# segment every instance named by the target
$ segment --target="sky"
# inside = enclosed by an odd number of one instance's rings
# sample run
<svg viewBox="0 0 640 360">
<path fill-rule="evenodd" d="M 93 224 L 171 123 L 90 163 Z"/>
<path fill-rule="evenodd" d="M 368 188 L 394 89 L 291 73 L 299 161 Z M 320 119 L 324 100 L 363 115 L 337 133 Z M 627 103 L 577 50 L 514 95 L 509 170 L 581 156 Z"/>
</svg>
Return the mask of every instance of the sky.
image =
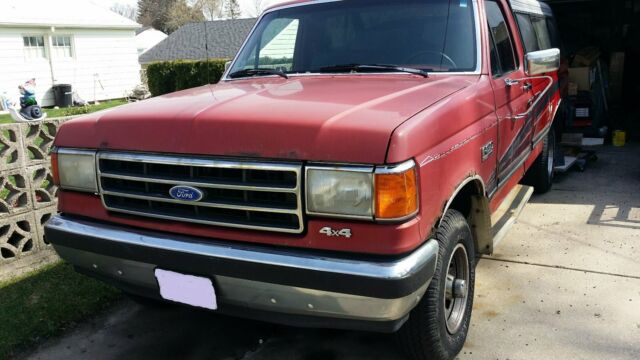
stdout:
<svg viewBox="0 0 640 360">
<path fill-rule="evenodd" d="M 137 0 L 84 0 L 89 1 L 99 5 L 103 7 L 108 8 L 114 3 L 120 3 L 134 5 L 137 3 Z M 252 11 L 252 6 L 253 0 L 238 0 L 242 11 L 244 16 L 248 16 Z M 285 0 L 262 0 L 265 7 L 270 5 L 279 3 Z"/>
</svg>

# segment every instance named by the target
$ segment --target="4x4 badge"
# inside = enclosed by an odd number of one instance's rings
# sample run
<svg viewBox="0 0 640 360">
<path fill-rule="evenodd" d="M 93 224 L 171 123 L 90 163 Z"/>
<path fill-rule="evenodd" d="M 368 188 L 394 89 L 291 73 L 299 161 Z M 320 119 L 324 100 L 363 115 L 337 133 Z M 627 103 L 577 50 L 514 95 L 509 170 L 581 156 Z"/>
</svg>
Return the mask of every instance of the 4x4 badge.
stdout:
<svg viewBox="0 0 640 360">
<path fill-rule="evenodd" d="M 490 157 L 494 150 L 494 143 L 491 141 L 482 147 L 481 151 L 482 155 L 482 160 L 483 162 L 487 160 Z"/>
<path fill-rule="evenodd" d="M 318 233 L 323 234 L 329 237 L 344 237 L 349 238 L 352 236 L 351 229 L 333 229 L 330 227 L 323 227 Z"/>
</svg>

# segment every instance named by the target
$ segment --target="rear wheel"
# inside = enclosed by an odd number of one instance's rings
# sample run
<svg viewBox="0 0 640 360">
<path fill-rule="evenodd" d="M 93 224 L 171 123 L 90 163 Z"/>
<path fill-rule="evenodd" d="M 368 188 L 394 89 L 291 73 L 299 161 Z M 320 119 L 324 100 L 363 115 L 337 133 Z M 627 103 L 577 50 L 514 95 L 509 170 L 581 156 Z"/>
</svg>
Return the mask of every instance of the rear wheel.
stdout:
<svg viewBox="0 0 640 360">
<path fill-rule="evenodd" d="M 555 153 L 556 142 L 554 129 L 552 127 L 547 136 L 543 141 L 543 149 L 541 153 L 528 171 L 524 178 L 523 183 L 527 185 L 533 186 L 536 193 L 541 194 L 548 192 L 551 189 L 554 175 Z"/>
<path fill-rule="evenodd" d="M 400 345 L 408 357 L 414 360 L 447 360 L 455 358 L 462 348 L 468 333 L 473 301 L 475 274 L 475 250 L 471 230 L 464 216 L 456 210 L 449 210 L 445 215 L 436 233 L 436 238 L 440 246 L 435 274 L 422 300 L 412 311 L 408 320 L 396 335 Z"/>
</svg>

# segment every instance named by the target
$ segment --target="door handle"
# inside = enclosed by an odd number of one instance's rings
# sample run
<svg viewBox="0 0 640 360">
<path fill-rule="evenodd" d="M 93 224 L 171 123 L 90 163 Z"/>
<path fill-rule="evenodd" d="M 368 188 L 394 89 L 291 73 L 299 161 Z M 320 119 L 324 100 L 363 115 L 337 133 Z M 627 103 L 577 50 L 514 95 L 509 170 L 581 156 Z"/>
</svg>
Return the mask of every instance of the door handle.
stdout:
<svg viewBox="0 0 640 360">
<path fill-rule="evenodd" d="M 520 83 L 520 80 L 518 79 L 510 79 L 508 78 L 504 80 L 507 87 L 510 87 L 516 85 Z"/>
</svg>

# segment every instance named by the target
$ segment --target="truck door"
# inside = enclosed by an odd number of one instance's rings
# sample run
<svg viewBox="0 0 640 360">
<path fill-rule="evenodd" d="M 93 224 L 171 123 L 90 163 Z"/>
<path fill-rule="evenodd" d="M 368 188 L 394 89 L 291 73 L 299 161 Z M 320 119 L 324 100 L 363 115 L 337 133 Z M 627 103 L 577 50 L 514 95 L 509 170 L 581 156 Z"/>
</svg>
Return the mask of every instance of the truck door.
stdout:
<svg viewBox="0 0 640 360">
<path fill-rule="evenodd" d="M 518 115 L 525 113 L 533 102 L 532 85 L 527 79 L 522 62 L 523 56 L 518 53 L 523 51 L 516 46 L 514 41 L 517 30 L 510 12 L 504 1 L 488 0 L 484 2 L 486 11 L 489 31 L 490 54 L 492 83 L 498 120 L 498 164 L 497 169 L 498 187 L 505 183 L 514 173 L 523 168 L 522 163 L 531 151 L 533 121 L 528 117 L 519 117 Z"/>
<path fill-rule="evenodd" d="M 532 110 L 530 115 L 533 119 L 534 123 L 533 128 L 533 146 L 546 134 L 546 131 L 552 122 L 555 110 L 559 104 L 560 96 L 558 92 L 558 71 L 545 74 L 539 75 L 531 79 L 533 86 L 533 94 L 536 98 L 543 97 Z M 543 15 L 536 15 L 520 13 L 515 13 L 515 18 L 519 27 L 523 45 L 526 53 L 554 48 L 547 20 Z M 548 90 L 549 80 L 542 77 L 547 76 L 552 78 L 554 83 L 552 87 Z"/>
</svg>

